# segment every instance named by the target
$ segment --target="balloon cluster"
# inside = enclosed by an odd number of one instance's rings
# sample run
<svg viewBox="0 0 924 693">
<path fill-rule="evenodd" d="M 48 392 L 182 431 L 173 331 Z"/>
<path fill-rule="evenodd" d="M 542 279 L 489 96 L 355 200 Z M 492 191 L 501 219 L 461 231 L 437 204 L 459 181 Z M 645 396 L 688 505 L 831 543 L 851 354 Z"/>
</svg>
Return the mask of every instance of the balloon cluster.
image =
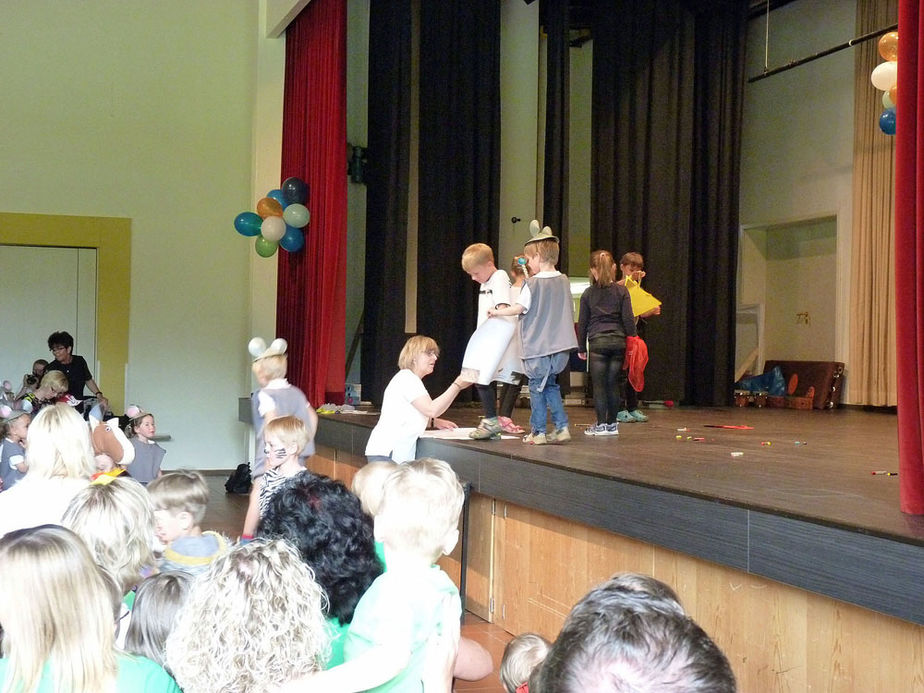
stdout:
<svg viewBox="0 0 924 693">
<path fill-rule="evenodd" d="M 892 31 L 883 35 L 878 42 L 879 53 L 886 62 L 881 63 L 872 71 L 871 82 L 878 89 L 883 92 L 882 101 L 885 110 L 881 114 L 879 120 L 879 128 L 887 135 L 895 135 L 896 129 L 898 36 L 897 32 Z"/>
<path fill-rule="evenodd" d="M 262 257 L 272 257 L 280 246 L 288 252 L 298 252 L 304 247 L 305 239 L 303 230 L 310 222 L 310 213 L 306 205 L 309 197 L 309 186 L 299 177 L 289 177 L 284 181 L 279 189 L 273 189 L 257 203 L 256 213 L 248 211 L 238 214 L 234 221 L 234 228 L 243 236 L 256 237 L 255 250 Z"/>
</svg>

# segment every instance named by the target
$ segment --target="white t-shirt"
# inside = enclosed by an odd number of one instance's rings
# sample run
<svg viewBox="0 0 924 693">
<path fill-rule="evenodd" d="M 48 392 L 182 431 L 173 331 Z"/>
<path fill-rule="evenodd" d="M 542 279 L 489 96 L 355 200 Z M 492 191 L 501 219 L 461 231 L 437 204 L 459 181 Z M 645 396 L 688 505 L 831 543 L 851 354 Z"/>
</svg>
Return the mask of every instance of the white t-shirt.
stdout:
<svg viewBox="0 0 924 693">
<path fill-rule="evenodd" d="M 373 430 L 368 441 L 365 452 L 366 456 L 390 456 L 396 462 L 400 463 L 416 459 L 416 439 L 426 430 L 428 418 L 411 403 L 422 395 L 429 395 L 421 379 L 409 369 L 403 369 L 396 374 L 389 383 L 384 392 L 380 418 Z"/>
<path fill-rule="evenodd" d="M 480 327 L 488 318 L 487 310 L 502 304 L 510 305 L 510 280 L 505 270 L 497 269 L 486 282 L 480 285 L 477 321 L 476 327 Z"/>
</svg>

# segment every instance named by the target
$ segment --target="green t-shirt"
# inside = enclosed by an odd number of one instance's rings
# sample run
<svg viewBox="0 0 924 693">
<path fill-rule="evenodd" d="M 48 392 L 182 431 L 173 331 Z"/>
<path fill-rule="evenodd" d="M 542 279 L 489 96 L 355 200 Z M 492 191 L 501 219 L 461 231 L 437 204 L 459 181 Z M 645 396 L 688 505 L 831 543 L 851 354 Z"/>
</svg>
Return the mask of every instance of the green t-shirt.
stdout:
<svg viewBox="0 0 924 693">
<path fill-rule="evenodd" d="M 330 655 L 323 669 L 329 669 L 333 667 L 344 663 L 344 645 L 346 636 L 351 624 L 342 624 L 337 617 L 330 617 L 327 621 L 327 626 L 328 632 L 331 638 L 331 650 Z"/>
<path fill-rule="evenodd" d="M 182 693 L 172 677 L 159 665 L 145 657 L 123 654 L 118 654 L 117 659 L 118 667 L 116 689 L 119 693 Z M 53 677 L 49 666 L 46 662 L 36 693 L 55 693 Z M 5 683 L 8 664 L 8 660 L 0 658 L 0 689 Z"/>
<path fill-rule="evenodd" d="M 397 676 L 384 684 L 369 690 L 377 693 L 387 691 L 419 691 L 425 655 L 425 645 L 430 638 L 443 632 L 443 602 L 448 595 L 454 602 L 453 619 L 461 618 L 461 604 L 457 588 L 446 574 L 437 565 L 425 570 L 390 569 L 377 578 L 359 601 L 344 644 L 344 661 L 350 661 L 377 645 L 406 646 L 411 655 L 408 666 Z"/>
</svg>

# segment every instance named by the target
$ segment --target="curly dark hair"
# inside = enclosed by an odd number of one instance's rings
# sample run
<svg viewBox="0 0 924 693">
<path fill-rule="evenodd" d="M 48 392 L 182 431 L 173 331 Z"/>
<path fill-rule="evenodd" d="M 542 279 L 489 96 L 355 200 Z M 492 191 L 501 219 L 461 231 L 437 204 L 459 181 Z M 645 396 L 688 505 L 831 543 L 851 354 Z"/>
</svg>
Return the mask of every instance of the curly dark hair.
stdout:
<svg viewBox="0 0 924 693">
<path fill-rule="evenodd" d="M 351 622 L 357 603 L 371 584 L 385 569 L 375 551 L 372 518 L 362 511 L 359 499 L 340 482 L 307 471 L 299 473 L 281 485 L 273 495 L 258 528 L 257 536 L 268 538 L 283 538 L 296 547 L 305 563 L 313 569 L 317 581 L 326 591 L 329 601 L 329 615 L 337 617 L 343 625 Z"/>
</svg>

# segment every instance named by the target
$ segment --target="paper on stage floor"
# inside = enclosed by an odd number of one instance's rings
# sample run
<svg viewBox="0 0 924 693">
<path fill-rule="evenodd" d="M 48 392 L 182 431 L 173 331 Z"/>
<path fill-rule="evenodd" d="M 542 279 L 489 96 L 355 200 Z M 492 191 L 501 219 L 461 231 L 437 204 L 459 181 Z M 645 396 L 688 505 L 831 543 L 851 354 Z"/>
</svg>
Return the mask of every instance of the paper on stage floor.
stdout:
<svg viewBox="0 0 924 693">
<path fill-rule="evenodd" d="M 489 318 L 473 333 L 468 343 L 463 359 L 462 368 L 476 370 L 479 374 L 477 383 L 483 385 L 488 384 L 494 380 L 499 366 L 514 333 L 516 326 L 514 322 L 498 316 Z"/>
<path fill-rule="evenodd" d="M 425 431 L 420 437 L 431 438 L 445 440 L 470 440 L 469 434 L 476 429 L 472 427 L 464 428 L 460 428 L 451 429 L 434 429 Z M 515 435 L 501 434 L 502 439 L 515 439 L 520 437 Z"/>
</svg>

